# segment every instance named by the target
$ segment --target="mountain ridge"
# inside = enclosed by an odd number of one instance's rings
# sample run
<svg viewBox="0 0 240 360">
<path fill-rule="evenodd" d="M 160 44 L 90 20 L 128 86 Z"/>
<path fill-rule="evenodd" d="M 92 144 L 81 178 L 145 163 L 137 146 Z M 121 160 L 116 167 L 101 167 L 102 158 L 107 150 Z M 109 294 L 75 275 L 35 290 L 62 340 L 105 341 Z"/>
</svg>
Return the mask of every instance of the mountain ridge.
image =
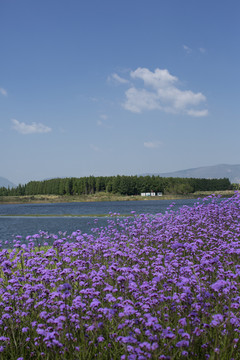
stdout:
<svg viewBox="0 0 240 360">
<path fill-rule="evenodd" d="M 238 164 L 234 165 L 226 164 L 220 164 L 218 165 L 209 166 L 205 166 L 199 167 L 186 169 L 172 172 L 162 173 L 153 173 L 143 174 L 146 175 L 152 175 L 164 177 L 168 177 L 197 178 L 204 178 L 208 179 L 217 178 L 227 178 L 229 179 L 231 183 L 240 183 L 240 165 Z"/>
<path fill-rule="evenodd" d="M 9 180 L 7 178 L 3 177 L 0 176 L 0 187 L 4 187 L 9 188 L 7 187 L 13 188 L 11 187 L 16 187 L 16 185 Z"/>
<path fill-rule="evenodd" d="M 220 165 L 207 166 L 203 166 L 199 167 L 180 170 L 171 172 L 161 173 L 146 173 L 139 175 L 142 176 L 151 175 L 165 177 L 198 178 L 204 178 L 208 179 L 217 178 L 228 178 L 231 183 L 240 183 L 240 164 L 236 164 L 232 165 L 228 164 L 218 164 Z M 0 177 L 0 187 L 4 187 L 9 188 L 16 187 L 17 185 L 13 183 L 5 177 Z"/>
</svg>

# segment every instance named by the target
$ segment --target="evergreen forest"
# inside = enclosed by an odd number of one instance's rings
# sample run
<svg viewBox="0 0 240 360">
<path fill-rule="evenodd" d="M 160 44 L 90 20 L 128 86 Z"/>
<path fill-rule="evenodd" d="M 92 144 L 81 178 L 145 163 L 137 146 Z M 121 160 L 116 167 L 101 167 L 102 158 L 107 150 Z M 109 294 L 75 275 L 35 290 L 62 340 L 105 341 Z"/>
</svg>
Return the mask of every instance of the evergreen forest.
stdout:
<svg viewBox="0 0 240 360">
<path fill-rule="evenodd" d="M 219 179 L 181 178 L 153 176 L 132 176 L 119 175 L 115 176 L 102 176 L 96 177 L 92 176 L 76 178 L 77 177 L 63 178 L 57 178 L 41 181 L 31 181 L 24 185 L 21 184 L 14 188 L 10 188 L 0 187 L 0 196 L 37 195 L 45 194 L 62 195 L 83 195 L 94 194 L 98 192 L 105 192 L 123 195 L 139 195 L 144 192 L 161 192 L 164 194 L 190 194 L 199 191 L 220 191 L 233 189 L 229 179 L 225 178 Z"/>
</svg>

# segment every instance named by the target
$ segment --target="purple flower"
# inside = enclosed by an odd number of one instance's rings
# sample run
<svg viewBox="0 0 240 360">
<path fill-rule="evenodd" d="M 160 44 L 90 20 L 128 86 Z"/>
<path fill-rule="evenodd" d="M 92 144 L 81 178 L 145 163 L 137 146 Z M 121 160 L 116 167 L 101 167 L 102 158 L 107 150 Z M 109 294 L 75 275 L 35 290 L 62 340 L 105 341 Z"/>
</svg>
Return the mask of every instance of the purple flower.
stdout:
<svg viewBox="0 0 240 360">
<path fill-rule="evenodd" d="M 196 327 L 193 332 L 193 334 L 197 335 L 195 336 L 200 336 L 203 330 L 201 330 L 197 327 Z"/>
<path fill-rule="evenodd" d="M 239 257 L 240 253 L 240 193 L 235 198 L 220 201 L 214 197 L 209 197 L 190 208 L 184 207 L 177 211 L 171 210 L 164 214 L 153 215 L 142 214 L 124 218 L 110 217 L 107 227 L 94 228 L 90 234 L 82 234 L 79 230 L 70 235 L 61 233 L 51 236 L 43 232 L 28 238 L 28 245 L 12 251 L 0 248 L 0 265 L 3 273 L 0 279 L 0 327 L 2 331 L 0 341 L 2 348 L 7 354 L 11 352 L 10 339 L 5 336 L 9 334 L 9 323 L 13 318 L 17 329 L 24 339 L 28 358 L 35 358 L 38 350 L 40 356 L 45 357 L 47 352 L 54 353 L 56 358 L 64 358 L 71 347 L 77 351 L 87 351 L 90 345 L 102 357 L 107 349 L 114 350 L 114 343 L 118 342 L 123 352 L 118 356 L 130 360 L 142 360 L 154 358 L 168 360 L 175 357 L 194 357 L 199 350 L 202 358 L 210 357 L 215 352 L 221 354 L 217 344 L 213 347 L 212 332 L 226 344 L 226 348 L 231 348 L 233 359 L 238 357 L 238 336 L 240 332 L 240 321 L 239 317 L 240 301 L 238 281 L 240 273 Z M 54 242 L 53 248 L 44 250 L 33 247 L 39 243 L 44 244 L 46 240 Z M 78 343 L 78 332 L 83 332 L 86 348 L 81 349 Z M 41 346 L 47 349 L 41 356 Z"/>
<path fill-rule="evenodd" d="M 24 333 L 28 332 L 29 328 L 27 327 L 23 327 L 22 330 L 23 334 Z"/>
<path fill-rule="evenodd" d="M 179 324 L 184 327 L 185 325 L 186 327 L 187 323 L 186 318 L 182 318 L 179 320 Z"/>
<path fill-rule="evenodd" d="M 185 332 L 181 334 L 182 337 L 188 340 L 190 339 L 190 337 L 189 333 L 188 333 Z"/>
<path fill-rule="evenodd" d="M 92 331 L 96 328 L 95 327 L 94 325 L 91 325 L 87 327 L 86 330 L 87 331 Z"/>
<path fill-rule="evenodd" d="M 166 330 L 163 330 L 162 334 L 163 338 L 170 339 L 172 339 L 176 337 L 176 336 L 173 332 L 168 329 L 164 329 Z"/>
<path fill-rule="evenodd" d="M 107 301 L 112 302 L 116 302 L 116 298 L 111 294 L 107 294 L 105 298 Z"/>
<path fill-rule="evenodd" d="M 97 338 L 98 342 L 103 342 L 105 340 L 103 336 L 100 336 Z"/>
<path fill-rule="evenodd" d="M 210 324 L 210 325 L 214 327 L 214 326 L 218 326 L 222 321 L 223 323 L 223 319 L 224 319 L 222 315 L 220 314 L 216 314 L 212 316 L 212 320 L 213 319 Z"/>
<path fill-rule="evenodd" d="M 61 290 L 65 291 L 69 291 L 73 288 L 72 287 L 69 283 L 65 283 L 61 285 L 60 285 L 58 289 L 59 291 L 63 291 Z"/>
<path fill-rule="evenodd" d="M 213 284 L 212 283 L 211 287 L 213 290 L 218 292 L 219 291 L 227 284 L 227 282 L 223 280 L 218 280 Z"/>
<path fill-rule="evenodd" d="M 90 307 L 93 308 L 97 307 L 101 304 L 99 300 L 98 299 L 94 299 L 90 304 Z"/>
<path fill-rule="evenodd" d="M 185 340 L 181 340 L 183 341 L 178 341 L 180 342 L 176 343 L 176 347 L 188 347 L 189 345 L 189 341 Z"/>
<path fill-rule="evenodd" d="M 145 348 L 150 351 L 151 351 L 152 348 L 150 343 L 146 342 L 142 342 L 144 343 L 140 343 L 139 346 L 141 348 Z"/>
<path fill-rule="evenodd" d="M 0 341 L 8 341 L 11 339 L 9 338 L 4 336 L 0 336 Z"/>
<path fill-rule="evenodd" d="M 151 347 L 152 347 L 152 349 L 153 351 L 157 349 L 159 346 L 157 342 L 154 342 Z"/>
</svg>

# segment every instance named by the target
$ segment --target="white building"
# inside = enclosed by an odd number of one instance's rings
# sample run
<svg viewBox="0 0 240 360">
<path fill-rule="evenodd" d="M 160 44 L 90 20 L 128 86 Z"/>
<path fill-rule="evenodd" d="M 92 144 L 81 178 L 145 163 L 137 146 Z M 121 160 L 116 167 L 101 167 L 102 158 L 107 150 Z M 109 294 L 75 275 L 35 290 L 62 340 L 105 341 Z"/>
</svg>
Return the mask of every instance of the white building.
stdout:
<svg viewBox="0 0 240 360">
<path fill-rule="evenodd" d="M 145 197 L 148 196 L 162 196 L 162 192 L 156 192 L 158 193 L 152 192 L 145 192 L 147 193 L 143 192 L 145 193 L 141 193 L 141 196 Z"/>
</svg>

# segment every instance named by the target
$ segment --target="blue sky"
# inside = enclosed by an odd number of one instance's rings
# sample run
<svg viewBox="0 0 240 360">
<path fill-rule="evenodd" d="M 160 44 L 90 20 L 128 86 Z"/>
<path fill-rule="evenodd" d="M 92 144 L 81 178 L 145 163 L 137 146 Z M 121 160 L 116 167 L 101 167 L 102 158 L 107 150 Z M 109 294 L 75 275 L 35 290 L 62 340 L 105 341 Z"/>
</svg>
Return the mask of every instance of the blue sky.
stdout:
<svg viewBox="0 0 240 360">
<path fill-rule="evenodd" d="M 54 177 L 108 176 L 120 174 L 133 175 L 145 173 L 161 173 L 196 167 L 225 163 L 240 164 L 240 123 L 239 119 L 240 111 L 240 48 L 239 44 L 240 28 L 240 0 L 123 0 L 119 1 L 113 0 L 0 0 L 0 175 L 17 184 Z"/>
</svg>

